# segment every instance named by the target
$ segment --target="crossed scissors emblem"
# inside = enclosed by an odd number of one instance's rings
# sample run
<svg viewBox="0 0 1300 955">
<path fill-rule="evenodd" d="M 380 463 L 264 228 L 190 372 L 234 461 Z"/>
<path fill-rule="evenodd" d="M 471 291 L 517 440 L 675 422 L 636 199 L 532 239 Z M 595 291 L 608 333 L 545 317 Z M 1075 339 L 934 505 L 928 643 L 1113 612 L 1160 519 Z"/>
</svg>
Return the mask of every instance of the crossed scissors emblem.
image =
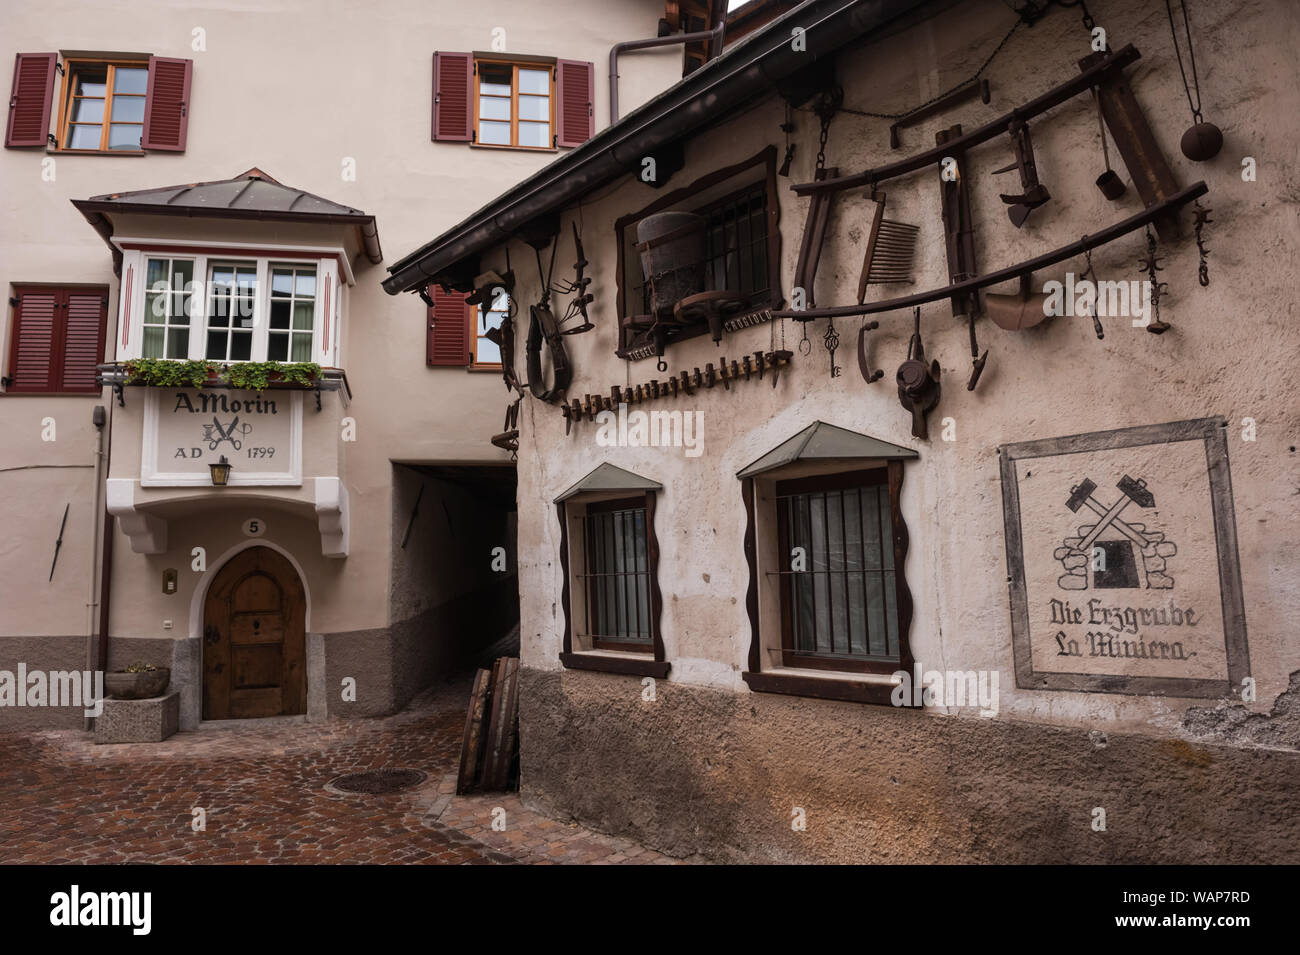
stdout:
<svg viewBox="0 0 1300 955">
<path fill-rule="evenodd" d="M 214 417 L 212 425 L 203 424 L 204 440 L 208 441 L 209 450 L 216 450 L 223 441 L 229 441 L 235 451 L 241 450 L 242 441 L 235 437 L 236 433 L 241 436 L 246 435 L 253 429 L 250 423 L 237 428 L 239 419 L 237 415 L 227 427 L 223 428 L 218 419 Z"/>
</svg>

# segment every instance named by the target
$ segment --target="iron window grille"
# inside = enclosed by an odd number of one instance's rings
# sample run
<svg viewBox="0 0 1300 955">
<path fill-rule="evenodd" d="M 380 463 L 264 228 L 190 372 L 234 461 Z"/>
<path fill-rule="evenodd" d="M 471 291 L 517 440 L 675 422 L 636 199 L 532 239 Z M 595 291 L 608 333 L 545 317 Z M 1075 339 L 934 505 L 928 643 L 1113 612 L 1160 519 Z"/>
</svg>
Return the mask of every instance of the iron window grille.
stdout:
<svg viewBox="0 0 1300 955">
<path fill-rule="evenodd" d="M 827 476 L 781 481 L 776 484 L 777 525 L 782 569 L 773 572 L 779 579 L 783 665 L 867 672 L 893 672 L 901 663 L 899 628 L 899 570 L 895 567 L 894 536 L 888 471 L 880 468 Z"/>
</svg>

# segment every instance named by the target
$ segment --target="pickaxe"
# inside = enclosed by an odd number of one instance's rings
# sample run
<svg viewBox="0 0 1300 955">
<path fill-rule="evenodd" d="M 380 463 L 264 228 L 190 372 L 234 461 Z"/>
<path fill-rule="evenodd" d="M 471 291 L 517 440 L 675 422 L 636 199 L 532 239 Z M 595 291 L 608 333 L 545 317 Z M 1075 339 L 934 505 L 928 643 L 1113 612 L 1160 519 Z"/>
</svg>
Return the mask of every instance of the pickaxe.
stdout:
<svg viewBox="0 0 1300 955">
<path fill-rule="evenodd" d="M 1023 192 L 1018 195 L 1000 194 L 1002 201 L 1010 206 L 1008 213 L 1011 221 L 1019 229 L 1033 210 L 1051 199 L 1048 190 L 1039 182 L 1033 152 L 1028 126 L 1017 118 L 1010 125 L 1009 132 L 1013 138 L 1016 158 L 1014 162 L 992 172 L 998 174 L 1015 170 L 1019 171 Z"/>
<path fill-rule="evenodd" d="M 1104 511 L 1091 500 L 1091 494 L 1096 488 L 1096 484 L 1086 479 L 1075 488 L 1066 503 L 1071 510 L 1077 512 L 1080 506 L 1086 505 L 1100 515 L 1100 519 L 1086 537 L 1082 539 L 1077 549 L 1088 553 L 1095 539 L 1114 523 L 1124 535 L 1145 547 L 1151 542 L 1123 522 L 1117 520 L 1119 513 L 1130 503 L 1135 503 L 1144 508 L 1151 508 L 1155 504 L 1153 495 L 1148 491 L 1144 480 L 1135 480 L 1125 474 L 1116 485 L 1123 493 L 1112 507 Z"/>
</svg>

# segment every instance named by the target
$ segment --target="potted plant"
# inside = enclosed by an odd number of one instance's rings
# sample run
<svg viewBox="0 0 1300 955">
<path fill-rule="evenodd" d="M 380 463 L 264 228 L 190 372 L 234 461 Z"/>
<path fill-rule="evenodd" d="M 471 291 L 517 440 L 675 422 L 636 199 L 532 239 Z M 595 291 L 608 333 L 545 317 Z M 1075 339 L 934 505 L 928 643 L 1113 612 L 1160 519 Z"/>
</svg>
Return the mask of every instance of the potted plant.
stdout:
<svg viewBox="0 0 1300 955">
<path fill-rule="evenodd" d="M 115 699 L 128 700 L 148 699 L 162 695 L 166 690 L 170 677 L 169 669 L 138 661 L 119 671 L 105 673 L 105 687 L 109 696 Z"/>
</svg>

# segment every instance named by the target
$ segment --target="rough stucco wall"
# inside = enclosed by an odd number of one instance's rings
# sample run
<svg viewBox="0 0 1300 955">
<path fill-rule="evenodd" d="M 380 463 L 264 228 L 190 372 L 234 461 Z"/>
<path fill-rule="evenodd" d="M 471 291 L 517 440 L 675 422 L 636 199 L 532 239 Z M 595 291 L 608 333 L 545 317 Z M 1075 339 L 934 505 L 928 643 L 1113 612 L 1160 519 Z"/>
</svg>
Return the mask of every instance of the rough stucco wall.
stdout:
<svg viewBox="0 0 1300 955">
<path fill-rule="evenodd" d="M 195 60 L 187 151 L 132 158 L 56 155 L 37 149 L 0 150 L 0 178 L 9 186 L 0 197 L 0 283 L 96 283 L 110 287 L 106 360 L 114 356 L 118 287 L 108 249 L 68 200 L 115 192 L 226 178 L 256 166 L 282 182 L 376 214 L 386 265 L 419 247 L 505 188 L 553 159 L 557 153 L 483 149 L 430 141 L 431 65 L 433 50 L 490 50 L 496 28 L 504 28 L 505 52 L 590 60 L 596 64 L 595 129 L 608 123 L 605 57 L 615 41 L 654 34 L 662 2 L 578 4 L 561 22 L 547 6 L 490 0 L 474 4 L 395 0 L 360 7 L 340 0 L 263 5 L 237 1 L 196 9 L 149 1 L 121 9 L 74 0 L 7 3 L 0 12 L 0 62 L 9 63 L 17 52 L 56 50 L 143 51 Z M 321 566 L 319 538 L 305 530 L 292 543 L 314 589 L 313 627 L 334 634 L 388 627 L 390 559 L 391 459 L 451 463 L 509 463 L 486 439 L 499 425 L 499 378 L 454 368 L 430 369 L 424 365 L 425 307 L 415 296 L 387 296 L 379 286 L 386 270 L 358 258 L 346 306 L 343 360 L 356 399 L 346 413 L 357 421 L 357 442 L 350 446 L 351 557 Z M 112 397 L 0 396 L 0 519 L 9 532 L 0 547 L 0 642 L 19 635 L 49 635 L 49 644 L 14 643 L 30 666 L 53 666 L 63 655 L 56 637 L 87 632 L 87 588 L 93 521 L 89 490 L 94 448 L 91 409 Z M 163 559 L 133 554 L 126 536 L 117 534 L 112 635 L 163 637 L 162 622 L 182 598 L 161 595 L 156 574 Z M 630 55 L 620 69 L 622 108 L 631 109 L 680 77 L 680 50 Z M 112 455 L 119 476 L 139 475 L 138 395 L 129 390 Z M 209 498 L 187 504 L 193 522 L 174 521 L 170 533 L 180 542 L 218 519 L 235 521 L 215 534 L 228 538 L 247 515 L 212 511 Z M 44 580 L 64 504 L 73 503 L 55 583 Z M 228 237 L 240 227 L 189 219 L 183 226 L 189 239 Z M 302 242 L 305 230 L 270 225 L 256 231 L 263 242 Z M 0 362 L 7 371 L 13 310 L 0 308 Z M 58 441 L 41 442 L 42 418 L 57 419 Z M 205 30 L 206 52 L 191 50 L 191 30 Z M 345 157 L 356 161 L 355 182 L 341 177 Z M 312 439 L 338 438 L 337 416 L 329 415 L 329 433 Z M 240 135 L 231 137 L 229 117 L 240 116 Z M 52 158 L 55 178 L 43 175 Z"/>
<path fill-rule="evenodd" d="M 1102 733 L 1006 720 L 935 717 L 910 711 L 756 693 L 745 695 L 660 681 L 655 702 L 644 702 L 637 681 L 613 675 L 524 668 L 521 672 L 521 765 L 527 802 L 682 857 L 697 853 L 723 862 L 1164 864 L 1293 863 L 1300 860 L 1294 795 L 1300 783 L 1300 753 L 1151 738 L 1141 734 Z M 804 809 L 806 830 L 791 829 L 794 809 Z M 1106 831 L 1092 830 L 1096 808 L 1105 809 Z"/>
<path fill-rule="evenodd" d="M 1008 836 L 983 832 L 980 816 L 1004 805 L 1007 834 L 1020 831 L 1013 808 L 1034 799 L 1053 804 L 1094 778 L 1125 813 L 1145 813 L 1146 839 L 1168 858 L 1229 858 L 1239 824 L 1272 825 L 1287 786 L 1294 803 L 1295 763 L 1286 754 L 1212 749 L 1208 768 L 1178 768 L 1188 740 L 1246 742 L 1233 722 L 1268 713 L 1300 667 L 1290 610 L 1300 597 L 1291 543 L 1300 529 L 1294 478 L 1300 396 L 1289 262 L 1300 239 L 1296 210 L 1300 91 L 1289 63 L 1300 38 L 1297 10 L 1290 4 L 1220 2 L 1199 4 L 1192 19 L 1206 115 L 1224 130 L 1227 145 L 1212 163 L 1191 164 L 1177 146 L 1190 121 L 1162 4 L 1089 4 L 1114 49 L 1133 42 L 1143 57 L 1127 74 L 1180 185 L 1207 180 L 1211 286 L 1200 288 L 1190 226 L 1181 242 L 1159 248 L 1170 291 L 1160 310 L 1174 330 L 1158 337 L 1111 317 L 1099 342 L 1087 318 L 1058 319 L 1016 334 L 979 322 L 980 342 L 992 354 L 976 393 L 963 388 L 970 366 L 967 330 L 943 302 L 922 309 L 926 352 L 942 362 L 944 390 L 927 443 L 914 440 L 891 380 L 911 332 L 910 312 L 885 314 L 871 340 L 872 360 L 888 377 L 866 386 L 853 365 L 858 320 L 840 321 L 842 377 L 830 379 L 821 320 L 808 329 L 815 347 L 774 388 L 749 383 L 652 406 L 702 412 L 704 455 L 690 459 L 678 448 L 600 448 L 588 422 L 566 437 L 558 411 L 529 399 L 520 412 L 521 657 L 530 674 L 522 718 L 524 792 L 608 828 L 637 832 L 656 845 L 729 849 L 728 801 L 785 805 L 805 775 L 823 776 L 836 826 L 870 826 L 861 804 L 876 752 L 907 753 L 890 739 L 894 728 L 921 749 L 978 743 L 1010 750 L 969 770 L 1009 784 L 1019 766 L 1043 781 L 1040 789 L 1007 786 L 1015 801 L 980 783 L 983 801 L 961 794 L 978 780 L 940 781 L 955 761 L 919 756 L 905 765 L 937 777 L 911 820 L 949 832 L 933 849 L 1022 857 Z M 1217 415 L 1225 417 L 1251 665 L 1259 696 L 1221 720 L 1184 720 L 1207 703 L 1157 696 L 1022 690 L 1015 686 L 997 448 L 1000 444 Z M 751 633 L 744 611 L 743 508 L 735 472 L 817 419 L 921 451 L 908 469 L 901 504 L 912 542 L 905 570 L 915 603 L 911 648 L 926 668 L 999 672 L 1001 709 L 995 720 L 964 719 L 751 695 L 741 680 Z M 655 709 L 639 709 L 639 684 L 633 679 L 560 672 L 559 529 L 549 500 L 605 460 L 664 484 L 658 511 L 664 642 L 672 667 Z M 1081 96 L 1032 124 L 1037 167 L 1053 198 L 1019 231 L 1011 226 L 997 192 L 1016 190 L 1016 175 L 991 176 L 1012 154 L 1005 139 L 988 143 L 969 155 L 978 267 L 985 272 L 1055 248 L 1141 209 L 1134 187 L 1118 204 L 1103 199 L 1093 184 L 1102 167 L 1095 108 Z M 1073 76 L 1089 47 L 1075 12 L 1055 11 L 1031 29 L 1022 28 L 989 68 L 993 103 L 973 103 L 903 132 L 903 150 L 889 151 L 887 122 L 842 113 L 831 128 L 827 163 L 850 172 L 929 148 L 936 130 L 957 121 L 971 129 Z M 850 108 L 899 112 L 973 74 L 1013 20 L 1003 4 L 980 0 L 846 56 L 838 67 Z M 571 395 L 664 377 L 652 360 L 626 365 L 615 357 L 613 221 L 660 195 L 630 180 L 587 198 L 578 215 L 594 278 L 596 331 L 567 341 L 576 371 Z M 774 97 L 690 141 L 672 190 L 780 141 L 784 105 Z M 922 227 L 911 292 L 947 284 L 936 169 L 888 182 L 887 216 Z M 854 302 L 869 205 L 854 193 L 833 218 L 816 288 L 819 304 Z M 807 204 L 784 187 L 812 177 L 817 120 L 802 110 L 794 113 L 798 148 L 790 180 L 778 180 L 784 287 L 787 299 Z M 719 347 L 702 337 L 669 349 L 669 374 L 800 338 L 790 322 L 729 334 Z M 707 775 L 695 764 L 716 742 L 747 733 L 750 774 Z M 1140 233 L 1093 254 L 1100 279 L 1141 279 L 1134 262 L 1146 250 Z M 1126 739 L 1124 760 L 1070 761 L 1055 751 L 1081 745 L 1091 730 Z M 1240 817 L 1200 799 L 1201 786 L 1254 807 Z M 912 829 L 900 826 L 874 840 L 845 843 L 877 852 Z M 694 818 L 682 793 L 708 793 L 709 813 Z M 1080 259 L 1034 277 L 1037 284 L 1084 268 Z M 775 840 L 788 831 L 788 807 L 771 818 Z M 1257 162 L 1257 181 L 1243 182 L 1240 163 L 1247 155 Z M 799 756 L 805 744 L 832 765 L 824 768 Z M 1166 767 L 1188 787 L 1169 786 L 1152 766 Z M 1243 417 L 1256 422 L 1257 441 L 1241 440 Z M 1066 838 L 1061 853 L 1101 852 Z M 537 298 L 525 268 L 519 300 Z M 1169 798 L 1165 809 L 1145 797 L 1152 786 Z M 939 438 L 945 417 L 953 418 L 955 441 Z M 718 836 L 689 835 L 691 818 Z M 1051 857 L 1050 838 L 1035 843 L 1039 859 Z M 748 841 L 762 829 L 755 816 L 743 827 Z M 871 727 L 882 749 L 856 740 Z M 1140 859 L 1136 841 L 1115 858 Z M 511 261 L 526 261 L 527 248 L 515 245 Z"/>
</svg>

